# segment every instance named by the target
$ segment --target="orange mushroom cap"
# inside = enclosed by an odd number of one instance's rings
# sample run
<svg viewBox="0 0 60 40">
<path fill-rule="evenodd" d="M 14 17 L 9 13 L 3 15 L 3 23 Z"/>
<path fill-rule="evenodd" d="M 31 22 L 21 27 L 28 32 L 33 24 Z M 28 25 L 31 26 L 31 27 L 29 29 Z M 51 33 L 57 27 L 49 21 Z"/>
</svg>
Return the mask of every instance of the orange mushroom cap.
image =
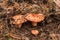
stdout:
<svg viewBox="0 0 60 40">
<path fill-rule="evenodd" d="M 37 30 L 31 30 L 31 33 L 34 35 L 38 35 L 39 33 L 39 31 Z"/>
<path fill-rule="evenodd" d="M 13 24 L 20 24 L 26 22 L 26 21 L 23 15 L 16 15 L 12 17 L 15 21 L 13 21 Z"/>
<path fill-rule="evenodd" d="M 25 18 L 30 21 L 35 22 L 40 22 L 44 20 L 45 16 L 46 15 L 40 14 L 30 14 L 32 13 L 28 14 L 27 15 Z"/>
</svg>

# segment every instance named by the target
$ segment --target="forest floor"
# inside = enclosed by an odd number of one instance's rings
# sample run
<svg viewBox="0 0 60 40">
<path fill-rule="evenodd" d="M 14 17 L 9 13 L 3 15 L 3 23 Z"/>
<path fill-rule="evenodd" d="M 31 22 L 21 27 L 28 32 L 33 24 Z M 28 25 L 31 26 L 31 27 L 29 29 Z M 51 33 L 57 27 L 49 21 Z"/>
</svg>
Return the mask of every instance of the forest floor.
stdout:
<svg viewBox="0 0 60 40">
<path fill-rule="evenodd" d="M 60 40 L 60 12 L 55 10 L 59 10 L 57 9 L 56 8 L 56 4 L 51 0 L 46 1 L 44 0 L 37 0 L 39 1 L 35 0 L 28 0 L 30 1 L 26 0 L 19 0 L 21 1 L 17 0 L 9 0 L 11 1 L 5 0 L 1 0 L 0 3 L 0 40 Z M 39 24 L 35 27 L 34 28 L 30 22 L 27 22 L 23 23 L 22 27 L 20 28 L 18 28 L 14 25 L 10 24 L 10 17 L 14 15 L 20 14 L 25 15 L 27 13 L 43 13 L 45 16 L 46 14 L 46 16 L 44 20 L 45 21 L 40 22 L 42 23 L 37 23 Z M 39 34 L 36 36 L 31 33 L 31 30 L 35 30 L 34 29 L 39 31 Z"/>
</svg>

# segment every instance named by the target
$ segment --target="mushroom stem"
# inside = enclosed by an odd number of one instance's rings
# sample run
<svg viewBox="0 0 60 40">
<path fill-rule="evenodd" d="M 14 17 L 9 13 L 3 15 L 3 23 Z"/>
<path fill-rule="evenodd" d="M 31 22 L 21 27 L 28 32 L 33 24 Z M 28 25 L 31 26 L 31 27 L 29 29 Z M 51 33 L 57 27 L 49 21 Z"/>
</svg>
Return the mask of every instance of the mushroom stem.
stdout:
<svg viewBox="0 0 60 40">
<path fill-rule="evenodd" d="M 33 27 L 34 26 L 37 26 L 37 22 L 32 22 Z"/>
<path fill-rule="evenodd" d="M 18 27 L 21 28 L 22 24 L 19 24 Z"/>
</svg>

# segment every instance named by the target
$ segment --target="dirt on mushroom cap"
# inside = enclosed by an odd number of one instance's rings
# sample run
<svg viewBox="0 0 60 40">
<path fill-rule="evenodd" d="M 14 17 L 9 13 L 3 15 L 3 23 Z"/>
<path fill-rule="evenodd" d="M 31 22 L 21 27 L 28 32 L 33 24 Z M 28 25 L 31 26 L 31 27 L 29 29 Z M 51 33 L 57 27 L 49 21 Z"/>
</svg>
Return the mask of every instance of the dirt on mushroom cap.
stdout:
<svg viewBox="0 0 60 40">
<path fill-rule="evenodd" d="M 46 15 L 40 14 L 28 14 L 25 18 L 30 21 L 36 22 L 40 22 L 44 20 L 45 16 Z"/>
</svg>

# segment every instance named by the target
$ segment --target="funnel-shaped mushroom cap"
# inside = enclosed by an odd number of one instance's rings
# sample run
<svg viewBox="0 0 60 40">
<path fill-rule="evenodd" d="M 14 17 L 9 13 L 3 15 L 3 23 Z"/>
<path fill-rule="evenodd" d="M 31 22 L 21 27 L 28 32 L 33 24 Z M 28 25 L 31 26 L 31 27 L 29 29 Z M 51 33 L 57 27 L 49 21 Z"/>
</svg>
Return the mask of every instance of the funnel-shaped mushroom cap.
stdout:
<svg viewBox="0 0 60 40">
<path fill-rule="evenodd" d="M 16 15 L 12 17 L 15 21 L 14 20 L 14 24 L 20 24 L 26 22 L 26 21 L 23 15 Z"/>
<path fill-rule="evenodd" d="M 42 14 L 27 14 L 27 16 L 25 18 L 30 21 L 35 22 L 40 22 L 44 20 L 45 16 Z"/>
</svg>

